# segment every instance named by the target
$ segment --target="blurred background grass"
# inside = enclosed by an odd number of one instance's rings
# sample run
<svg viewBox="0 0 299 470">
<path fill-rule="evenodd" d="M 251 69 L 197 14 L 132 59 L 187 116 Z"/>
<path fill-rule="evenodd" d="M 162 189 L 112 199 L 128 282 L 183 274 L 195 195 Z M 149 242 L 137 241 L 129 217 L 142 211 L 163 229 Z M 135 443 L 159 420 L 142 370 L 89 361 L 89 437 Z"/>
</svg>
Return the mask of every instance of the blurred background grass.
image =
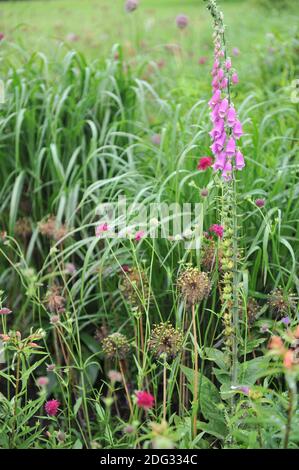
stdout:
<svg viewBox="0 0 299 470">
<path fill-rule="evenodd" d="M 131 16 L 124 11 L 124 0 L 42 0 L 28 1 L 0 1 L 0 29 L 8 40 L 23 45 L 29 52 L 38 50 L 54 55 L 64 42 L 64 48 L 73 48 L 86 54 L 87 58 L 104 58 L 115 42 L 125 46 L 127 54 L 132 55 L 137 51 L 156 58 L 164 55 L 164 44 L 182 43 L 192 65 L 197 65 L 198 57 L 205 54 L 210 44 L 211 25 L 202 0 L 142 0 L 138 9 Z M 289 0 L 287 9 L 284 0 L 277 0 L 270 2 L 266 0 L 222 0 L 220 4 L 224 12 L 229 34 L 229 40 L 232 47 L 237 46 L 242 50 L 243 60 L 250 66 L 254 62 L 255 50 L 258 44 L 262 47 L 268 45 L 267 33 L 271 32 L 280 39 L 297 27 L 298 19 L 295 14 L 297 0 Z M 190 18 L 190 26 L 180 34 L 175 23 L 175 16 L 180 13 L 186 13 Z"/>
</svg>

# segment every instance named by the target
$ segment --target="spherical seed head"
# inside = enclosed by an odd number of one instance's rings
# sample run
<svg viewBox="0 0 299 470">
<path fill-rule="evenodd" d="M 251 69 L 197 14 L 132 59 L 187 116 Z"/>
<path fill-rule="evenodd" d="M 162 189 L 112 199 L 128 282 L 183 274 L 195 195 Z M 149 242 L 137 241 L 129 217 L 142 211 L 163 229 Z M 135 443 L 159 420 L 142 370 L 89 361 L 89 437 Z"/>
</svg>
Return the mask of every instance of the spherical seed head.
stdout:
<svg viewBox="0 0 299 470">
<path fill-rule="evenodd" d="M 285 293 L 279 288 L 275 288 L 270 294 L 268 299 L 268 303 L 270 308 L 273 313 L 279 315 L 284 316 L 290 311 L 296 310 L 296 302 L 294 298 L 294 294 L 290 293 Z"/>
<path fill-rule="evenodd" d="M 184 336 L 182 331 L 173 327 L 169 321 L 165 323 L 161 323 L 158 325 L 154 325 L 148 344 L 150 351 L 158 358 L 164 353 L 166 360 L 170 360 L 176 357 L 182 348 Z"/>
<path fill-rule="evenodd" d="M 55 313 L 58 314 L 64 312 L 66 300 L 65 299 L 61 294 L 61 287 L 57 285 L 53 284 L 49 289 L 47 293 L 46 292 L 45 302 L 48 309 L 51 313 Z"/>
<path fill-rule="evenodd" d="M 124 296 L 131 305 L 133 307 L 138 307 L 142 306 L 142 301 L 143 299 L 147 300 L 149 295 L 149 286 L 146 274 L 145 272 L 136 268 L 131 268 L 129 272 L 125 273 L 121 283 L 120 288 Z"/>
<path fill-rule="evenodd" d="M 123 334 L 117 332 L 108 336 L 102 340 L 102 348 L 104 353 L 108 358 L 112 358 L 116 356 L 119 359 L 125 359 L 128 354 L 130 350 L 130 346 L 127 339 Z"/>
<path fill-rule="evenodd" d="M 211 288 L 211 284 L 208 276 L 206 272 L 202 272 L 196 267 L 187 267 L 179 276 L 177 282 L 178 287 L 182 297 L 183 297 L 187 304 L 192 305 L 199 303 L 204 299 L 208 297 Z"/>
<path fill-rule="evenodd" d="M 24 238 L 29 237 L 27 236 L 31 235 L 32 231 L 30 220 L 28 217 L 25 217 L 18 219 L 15 224 L 14 230 L 16 235 Z"/>
</svg>

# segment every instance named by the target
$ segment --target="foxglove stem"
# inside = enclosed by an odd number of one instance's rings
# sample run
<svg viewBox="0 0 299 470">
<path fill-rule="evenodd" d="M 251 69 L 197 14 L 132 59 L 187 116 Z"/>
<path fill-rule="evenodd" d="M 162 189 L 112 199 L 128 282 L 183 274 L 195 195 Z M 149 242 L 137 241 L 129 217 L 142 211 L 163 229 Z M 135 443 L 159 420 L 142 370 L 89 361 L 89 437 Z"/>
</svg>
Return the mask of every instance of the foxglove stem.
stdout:
<svg viewBox="0 0 299 470">
<path fill-rule="evenodd" d="M 241 122 L 237 118 L 237 113 L 231 99 L 231 84 L 238 83 L 233 78 L 231 60 L 227 54 L 223 16 L 217 5 L 216 0 L 205 0 L 214 22 L 215 59 L 212 72 L 213 95 L 209 103 L 211 110 L 211 119 L 213 123 L 213 129 L 210 133 L 213 143 L 211 148 L 216 160 L 213 166 L 215 171 L 220 171 L 225 182 L 222 201 L 222 221 L 224 228 L 223 246 L 224 245 L 222 302 L 224 312 L 223 316 L 225 343 L 229 353 L 231 365 L 231 375 L 232 385 L 236 385 L 238 378 L 238 341 L 239 319 L 239 292 L 238 253 L 238 234 L 236 188 L 236 172 L 242 170 L 245 165 L 244 158 L 237 146 L 237 142 L 243 133 Z"/>
</svg>

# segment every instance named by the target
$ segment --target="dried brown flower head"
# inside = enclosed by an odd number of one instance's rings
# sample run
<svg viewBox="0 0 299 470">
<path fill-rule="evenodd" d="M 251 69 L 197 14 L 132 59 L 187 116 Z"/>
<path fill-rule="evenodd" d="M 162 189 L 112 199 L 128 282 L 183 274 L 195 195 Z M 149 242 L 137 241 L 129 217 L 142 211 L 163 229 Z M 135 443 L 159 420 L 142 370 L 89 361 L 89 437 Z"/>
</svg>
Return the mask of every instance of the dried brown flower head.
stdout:
<svg viewBox="0 0 299 470">
<path fill-rule="evenodd" d="M 252 325 L 256 319 L 257 317 L 257 315 L 260 309 L 260 307 L 257 301 L 253 298 L 249 298 L 247 302 L 247 320 L 249 325 Z"/>
<path fill-rule="evenodd" d="M 161 323 L 158 325 L 154 325 L 148 344 L 150 350 L 156 357 L 160 357 L 164 353 L 167 360 L 175 358 L 182 348 L 184 336 L 182 331 L 173 327 L 169 321 L 165 323 Z"/>
<path fill-rule="evenodd" d="M 206 271 L 211 272 L 217 266 L 220 271 L 221 269 L 221 262 L 223 255 L 221 248 L 216 249 L 215 242 L 213 241 L 209 241 L 209 243 L 205 245 L 203 252 L 202 260 L 201 262 L 202 266 Z"/>
<path fill-rule="evenodd" d="M 179 276 L 177 282 L 178 287 L 181 295 L 183 297 L 187 304 L 192 305 L 199 303 L 204 299 L 208 297 L 211 288 L 211 284 L 208 276 L 206 272 L 202 272 L 196 267 L 187 267 Z"/>
<path fill-rule="evenodd" d="M 47 216 L 49 217 L 38 223 L 39 230 L 42 235 L 46 236 L 51 239 L 58 241 L 67 235 L 68 231 L 68 230 L 65 224 L 61 224 L 59 225 L 57 221 L 55 216 Z"/>
<path fill-rule="evenodd" d="M 291 311 L 296 311 L 296 303 L 294 294 L 290 293 L 284 293 L 281 288 L 276 288 L 269 294 L 268 303 L 271 311 L 275 314 L 282 316 L 287 314 Z"/>
<path fill-rule="evenodd" d="M 149 286 L 146 274 L 143 270 L 140 270 L 136 268 L 131 268 L 128 272 L 123 272 L 123 278 L 120 285 L 120 288 L 124 296 L 131 305 L 133 307 L 142 307 L 144 301 L 148 302 L 149 292 Z"/>
<path fill-rule="evenodd" d="M 128 354 L 130 350 L 130 346 L 126 336 L 120 333 L 116 332 L 108 336 L 102 340 L 102 348 L 105 355 L 109 358 L 116 358 L 121 360 L 125 358 Z"/>
<path fill-rule="evenodd" d="M 97 341 L 102 342 L 102 340 L 108 336 L 108 330 L 106 326 L 104 325 L 103 325 L 96 329 L 95 336 L 94 336 Z"/>
<path fill-rule="evenodd" d="M 28 217 L 25 217 L 21 218 L 16 221 L 14 229 L 15 235 L 25 238 L 31 235 L 32 231 L 30 219 Z"/>
<path fill-rule="evenodd" d="M 49 289 L 46 294 L 45 299 L 45 303 L 48 309 L 51 313 L 54 313 L 59 314 L 64 312 L 65 310 L 65 305 L 66 301 L 61 292 L 61 287 L 55 284 L 49 288 Z"/>
</svg>

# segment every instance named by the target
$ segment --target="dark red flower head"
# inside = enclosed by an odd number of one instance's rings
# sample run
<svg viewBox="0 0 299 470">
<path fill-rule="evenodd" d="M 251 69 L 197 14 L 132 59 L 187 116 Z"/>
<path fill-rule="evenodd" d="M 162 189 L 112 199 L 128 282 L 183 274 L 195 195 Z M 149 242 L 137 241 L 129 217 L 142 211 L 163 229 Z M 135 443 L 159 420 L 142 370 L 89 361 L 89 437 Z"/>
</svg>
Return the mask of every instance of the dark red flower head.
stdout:
<svg viewBox="0 0 299 470">
<path fill-rule="evenodd" d="M 210 232 L 214 233 L 217 237 L 222 238 L 223 236 L 224 231 L 224 227 L 220 225 L 216 224 L 213 224 L 209 229 Z"/>
<path fill-rule="evenodd" d="M 54 416 L 57 414 L 59 406 L 60 406 L 60 402 L 58 400 L 54 399 L 47 401 L 45 405 L 45 409 L 46 413 L 50 416 Z"/>
<path fill-rule="evenodd" d="M 144 409 L 149 409 L 153 407 L 155 400 L 154 396 L 149 393 L 145 391 L 138 391 L 136 392 L 137 402 L 137 406 Z"/>
<path fill-rule="evenodd" d="M 212 164 L 213 162 L 211 157 L 205 156 L 200 158 L 197 167 L 197 169 L 203 171 L 207 169 L 208 167 L 212 166 Z"/>
</svg>

